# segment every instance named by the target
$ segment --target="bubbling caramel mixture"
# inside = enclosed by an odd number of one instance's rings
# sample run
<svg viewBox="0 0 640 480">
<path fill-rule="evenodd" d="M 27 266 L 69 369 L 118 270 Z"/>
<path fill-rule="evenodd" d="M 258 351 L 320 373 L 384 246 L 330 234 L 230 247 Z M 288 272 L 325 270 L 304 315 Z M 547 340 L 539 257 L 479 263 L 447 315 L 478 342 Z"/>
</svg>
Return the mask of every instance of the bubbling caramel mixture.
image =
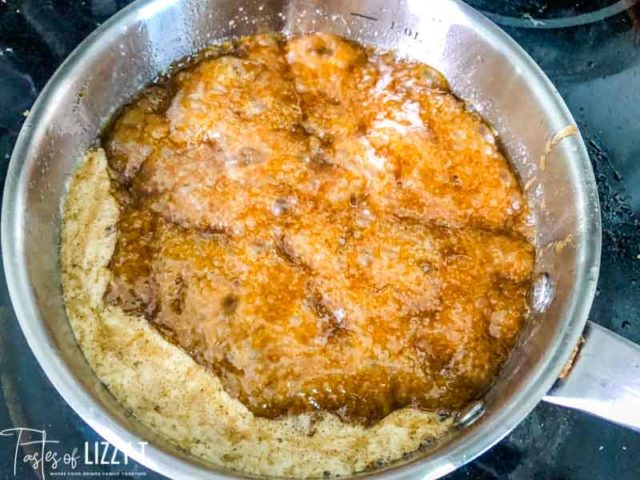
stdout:
<svg viewBox="0 0 640 480">
<path fill-rule="evenodd" d="M 404 406 L 454 412 L 486 391 L 513 345 L 525 317 L 534 256 L 527 223 L 528 209 L 517 181 L 490 128 L 449 91 L 444 77 L 426 65 L 401 60 L 331 35 L 315 34 L 285 39 L 271 35 L 251 36 L 209 51 L 147 90 L 121 112 L 103 139 L 121 208 L 116 250 L 110 262 L 112 278 L 105 300 L 129 312 L 142 314 L 166 336 L 215 373 L 229 393 L 257 415 L 271 417 L 316 410 L 332 411 L 347 420 L 371 423 Z"/>
</svg>

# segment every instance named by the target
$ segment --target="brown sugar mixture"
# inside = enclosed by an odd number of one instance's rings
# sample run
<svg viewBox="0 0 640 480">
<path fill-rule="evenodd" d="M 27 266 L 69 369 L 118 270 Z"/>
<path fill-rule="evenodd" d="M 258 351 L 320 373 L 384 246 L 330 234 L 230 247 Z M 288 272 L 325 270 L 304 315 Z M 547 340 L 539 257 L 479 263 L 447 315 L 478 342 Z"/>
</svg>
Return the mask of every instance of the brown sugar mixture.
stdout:
<svg viewBox="0 0 640 480">
<path fill-rule="evenodd" d="M 121 211 L 116 250 L 109 265 L 113 275 L 105 300 L 129 312 L 142 314 L 166 336 L 219 376 L 227 392 L 257 415 L 270 417 L 316 410 L 335 412 L 344 419 L 371 423 L 406 405 L 431 410 L 455 411 L 486 391 L 506 358 L 526 317 L 534 254 L 529 238 L 528 210 L 519 185 L 490 128 L 449 91 L 444 77 L 428 66 L 394 58 L 332 35 L 314 34 L 287 39 L 269 35 L 249 37 L 208 51 L 146 91 L 122 111 L 103 138 Z"/>
</svg>

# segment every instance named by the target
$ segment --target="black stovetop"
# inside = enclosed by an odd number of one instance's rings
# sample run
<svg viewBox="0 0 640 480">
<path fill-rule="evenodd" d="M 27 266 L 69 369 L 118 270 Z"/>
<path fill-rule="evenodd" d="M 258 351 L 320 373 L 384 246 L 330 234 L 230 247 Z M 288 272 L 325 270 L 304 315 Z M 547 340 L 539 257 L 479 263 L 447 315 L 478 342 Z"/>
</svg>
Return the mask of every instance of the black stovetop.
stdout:
<svg viewBox="0 0 640 480">
<path fill-rule="evenodd" d="M 535 0 L 469 0 L 512 35 L 544 69 L 564 97 L 586 141 L 597 179 L 603 212 L 603 255 L 599 286 L 590 319 L 640 343 L 640 129 L 640 5 L 633 0 L 556 0 L 548 2 Z M 640 435 L 590 416 L 551 405 L 541 404 L 506 439 L 472 463 L 450 475 L 449 479 L 635 479 L 640 478 Z M 129 1 L 123 0 L 0 0 L 0 175 L 5 176 L 9 158 L 25 114 L 57 66 L 85 36 Z M 22 336 L 8 298 L 4 277 L 0 277 L 0 430 L 25 426 L 46 431 L 49 437 L 72 449 L 101 439 L 70 409 L 45 377 Z M 162 477 L 131 461 L 126 465 L 84 467 L 85 473 L 136 475 L 155 480 Z M 15 439 L 0 437 L 0 479 L 14 478 Z M 20 462 L 24 452 L 20 451 L 15 478 L 35 479 L 43 476 Z"/>
</svg>

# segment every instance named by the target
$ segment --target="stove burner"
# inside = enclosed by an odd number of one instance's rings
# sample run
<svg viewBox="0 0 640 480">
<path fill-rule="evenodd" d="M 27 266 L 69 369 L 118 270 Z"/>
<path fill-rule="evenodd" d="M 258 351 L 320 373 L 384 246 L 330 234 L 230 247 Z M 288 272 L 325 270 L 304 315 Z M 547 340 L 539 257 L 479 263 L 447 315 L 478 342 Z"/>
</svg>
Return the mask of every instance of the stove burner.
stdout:
<svg viewBox="0 0 640 480">
<path fill-rule="evenodd" d="M 507 0 L 503 1 L 481 0 L 466 0 L 469 4 L 481 10 L 485 15 L 505 29 L 517 42 L 521 44 L 546 72 L 559 82 L 608 77 L 640 63 L 639 49 L 640 45 L 640 0 Z"/>
<path fill-rule="evenodd" d="M 603 0 L 597 1 L 581 0 L 577 1 L 565 0 L 550 2 L 538 0 L 521 0 L 501 2 L 497 2 L 486 0 L 469 0 L 468 3 L 478 9 L 495 22 L 505 27 L 535 29 L 556 29 L 573 27 L 592 24 L 608 19 L 626 11 L 632 12 L 637 9 L 636 4 L 639 0 Z"/>
</svg>

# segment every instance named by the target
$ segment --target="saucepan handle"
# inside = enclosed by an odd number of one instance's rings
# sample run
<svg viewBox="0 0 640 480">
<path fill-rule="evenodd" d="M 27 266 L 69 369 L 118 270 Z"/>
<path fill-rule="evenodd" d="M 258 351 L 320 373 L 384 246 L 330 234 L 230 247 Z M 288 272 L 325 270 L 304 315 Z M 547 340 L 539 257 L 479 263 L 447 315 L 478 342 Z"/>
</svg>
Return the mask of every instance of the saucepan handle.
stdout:
<svg viewBox="0 0 640 480">
<path fill-rule="evenodd" d="M 545 401 L 586 412 L 640 432 L 640 347 L 624 338 L 592 322 L 588 322 L 584 335 L 584 340 L 568 373 L 559 379 L 544 398 Z"/>
</svg>

